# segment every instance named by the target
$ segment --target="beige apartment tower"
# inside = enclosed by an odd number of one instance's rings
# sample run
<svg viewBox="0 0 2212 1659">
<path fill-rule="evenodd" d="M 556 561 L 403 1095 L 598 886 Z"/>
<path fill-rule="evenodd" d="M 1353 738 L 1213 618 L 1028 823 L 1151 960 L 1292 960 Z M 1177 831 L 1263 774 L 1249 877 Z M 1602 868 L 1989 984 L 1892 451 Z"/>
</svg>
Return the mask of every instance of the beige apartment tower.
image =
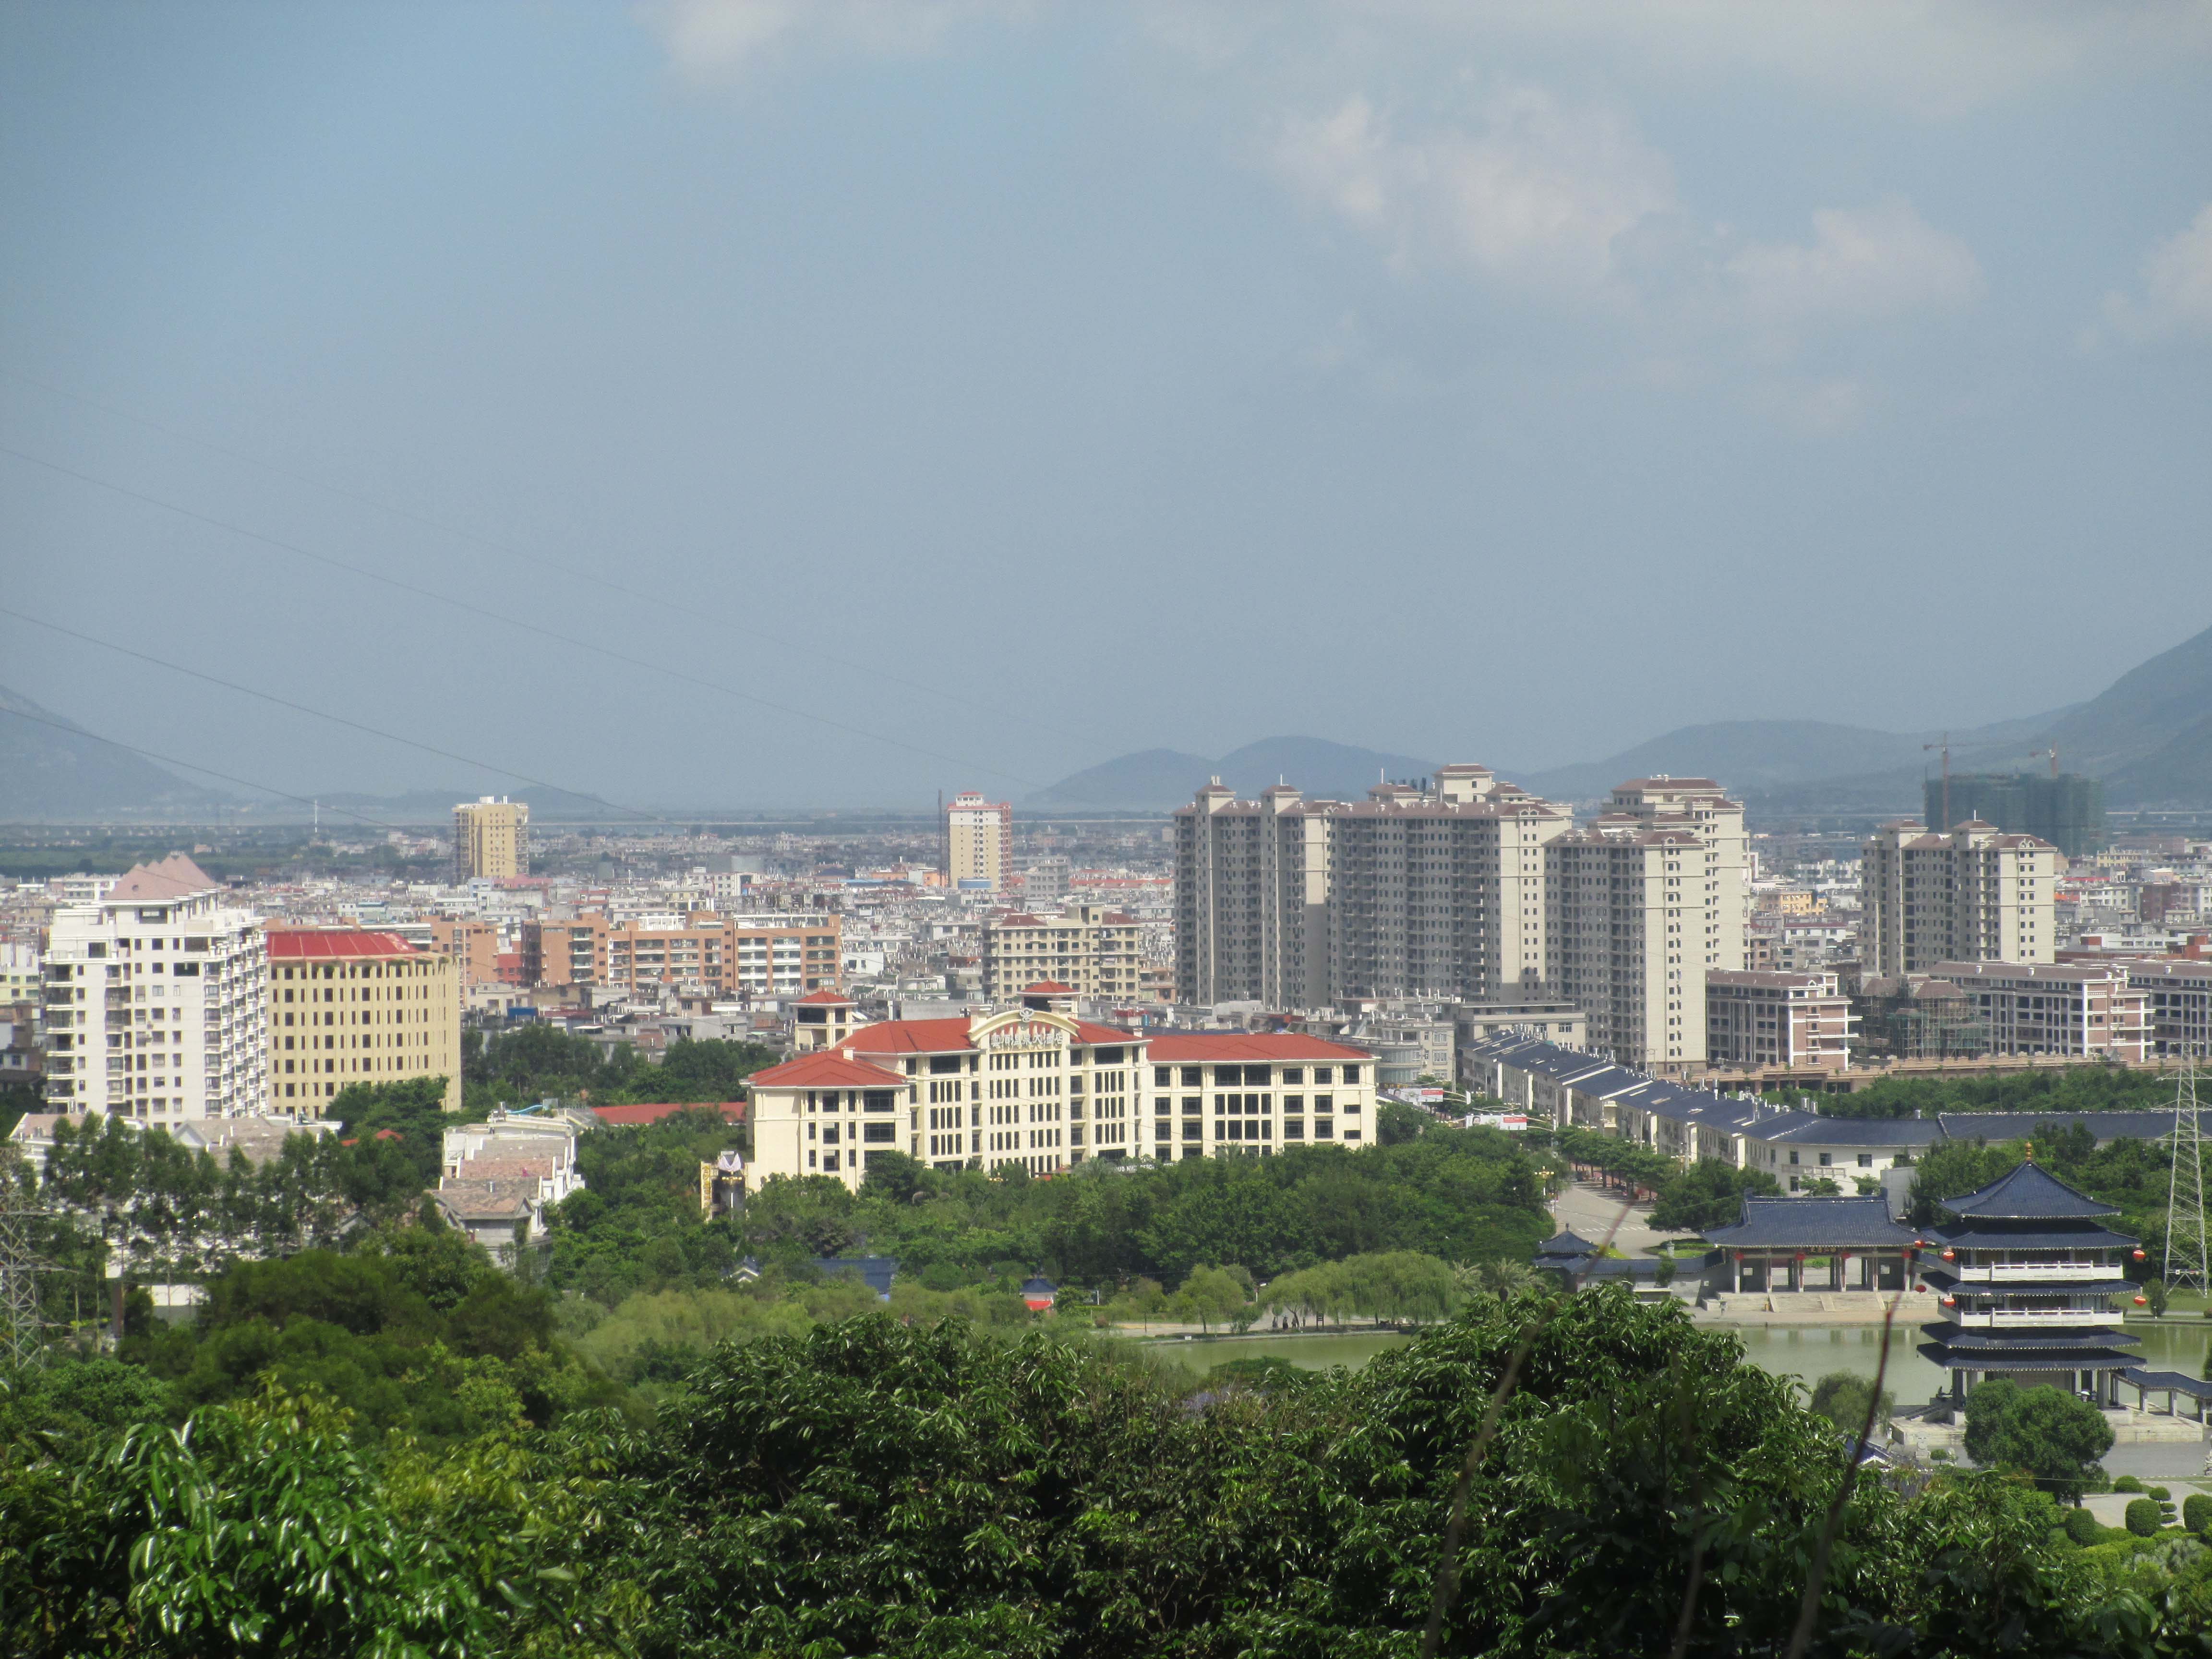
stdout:
<svg viewBox="0 0 2212 1659">
<path fill-rule="evenodd" d="M 2051 963 L 2054 960 L 2057 849 L 2048 842 L 1971 819 L 1946 834 L 1934 834 L 1917 820 L 1897 820 L 1885 826 L 1863 845 L 1861 941 L 1862 973 L 1869 978 L 1936 973 L 1942 962 Z"/>
<path fill-rule="evenodd" d="M 976 791 L 962 792 L 945 809 L 945 837 L 947 887 L 973 890 L 1003 891 L 1011 885 L 1012 876 L 1012 842 L 1010 802 L 990 802 Z"/>
<path fill-rule="evenodd" d="M 1654 775 L 1620 784 L 1593 826 L 1601 832 L 1616 829 L 1684 829 L 1697 836 L 1703 845 L 1707 915 L 1704 921 L 1704 968 L 1732 973 L 1746 969 L 1745 919 L 1747 908 L 1747 840 L 1743 806 L 1711 778 Z"/>
<path fill-rule="evenodd" d="M 457 885 L 477 878 L 505 879 L 529 873 L 527 833 L 529 813 L 527 804 L 486 796 L 473 803 L 462 803 L 454 807 L 453 878 Z"/>
<path fill-rule="evenodd" d="M 416 948 L 393 933 L 347 929 L 271 929 L 267 933 L 268 1111 L 308 1118 L 321 1117 L 340 1091 L 352 1083 L 375 1085 L 423 1077 L 443 1079 L 444 1109 L 458 1112 L 463 1101 L 460 1047 L 461 974 L 455 957 Z"/>
<path fill-rule="evenodd" d="M 1135 1001 L 1141 963 L 1139 926 L 1133 916 L 1087 902 L 1060 912 L 1011 914 L 994 917 L 985 925 L 982 965 L 984 994 L 994 1002 L 1010 1002 L 1027 988 L 1040 981 L 1055 982 L 1077 998 Z"/>
<path fill-rule="evenodd" d="M 1624 1065 L 1655 1072 L 1678 1071 L 1703 1063 L 1707 1054 L 1706 962 L 1716 896 L 1707 860 L 1708 843 L 1690 828 L 1579 830 L 1559 836 L 1546 846 L 1552 990 L 1587 1015 L 1589 1046 Z"/>
</svg>

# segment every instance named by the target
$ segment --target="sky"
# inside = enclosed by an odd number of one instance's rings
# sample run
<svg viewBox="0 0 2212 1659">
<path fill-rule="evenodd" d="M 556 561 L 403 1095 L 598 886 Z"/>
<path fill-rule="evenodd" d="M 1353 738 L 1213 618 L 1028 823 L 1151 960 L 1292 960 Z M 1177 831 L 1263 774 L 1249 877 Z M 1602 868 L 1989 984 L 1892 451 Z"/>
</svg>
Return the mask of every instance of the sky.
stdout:
<svg viewBox="0 0 2212 1659">
<path fill-rule="evenodd" d="M 1021 799 L 1080 767 L 1155 745 L 1211 755 L 1285 732 L 1524 771 L 1602 757 L 1681 724 L 1768 717 L 1954 730 L 2068 705 L 2212 622 L 2212 3 L 1296 0 L 666 0 L 641 5 L 0 6 L 0 683 L 106 736 L 292 792 L 513 789 L 514 773 L 647 806 L 928 805 L 939 788 Z M 410 750 L 361 726 L 507 771 Z"/>
</svg>

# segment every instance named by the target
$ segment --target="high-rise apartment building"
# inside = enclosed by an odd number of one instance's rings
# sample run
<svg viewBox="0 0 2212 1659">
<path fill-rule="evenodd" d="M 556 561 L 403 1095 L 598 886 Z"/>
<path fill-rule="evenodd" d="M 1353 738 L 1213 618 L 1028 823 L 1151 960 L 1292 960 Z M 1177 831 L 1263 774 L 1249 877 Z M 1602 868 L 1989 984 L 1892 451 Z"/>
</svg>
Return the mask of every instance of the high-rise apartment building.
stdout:
<svg viewBox="0 0 2212 1659">
<path fill-rule="evenodd" d="M 945 838 L 947 885 L 974 890 L 1000 891 L 1011 885 L 1012 878 L 1012 839 L 1010 802 L 988 802 L 979 792 L 962 792 L 945 809 Z"/>
<path fill-rule="evenodd" d="M 1615 828 L 1686 829 L 1697 835 L 1705 847 L 1705 883 L 1710 902 L 1705 924 L 1704 964 L 1709 969 L 1731 972 L 1745 966 L 1745 921 L 1747 905 L 1747 841 L 1742 803 L 1729 799 L 1719 783 L 1706 778 L 1674 778 L 1661 775 L 1620 784 L 1593 826 L 1602 832 Z"/>
<path fill-rule="evenodd" d="M 476 802 L 458 804 L 453 810 L 454 825 L 453 877 L 457 885 L 478 878 L 504 879 L 529 873 L 527 833 L 529 810 L 526 804 L 485 795 Z"/>
<path fill-rule="evenodd" d="M 421 1076 L 445 1081 L 445 1109 L 459 1111 L 462 1100 L 459 1040 L 461 975 L 455 957 L 417 948 L 396 934 L 361 929 L 270 929 L 267 933 L 268 1110 L 319 1118 L 338 1091 L 350 1083 L 384 1084 Z"/>
<path fill-rule="evenodd" d="M 1176 815 L 1177 992 L 1193 1001 L 1256 1000 L 1277 1008 L 1316 1007 L 1352 998 L 1442 997 L 1478 1001 L 1540 985 L 1545 973 L 1544 843 L 1570 828 L 1568 813 L 1470 764 L 1443 767 L 1425 787 L 1382 783 L 1363 802 L 1306 801 L 1297 789 L 1279 784 L 1244 802 L 1215 781 Z"/>
<path fill-rule="evenodd" d="M 2106 847 L 2109 838 L 2102 782 L 2077 774 L 2048 775 L 2031 771 L 2015 774 L 1959 774 L 1926 781 L 1923 790 L 1924 814 L 1928 823 L 1942 826 L 1947 811 L 1952 826 L 1969 819 L 1991 823 L 2005 832 L 2030 835 L 2051 843 L 2069 860 L 2091 855 Z"/>
<path fill-rule="evenodd" d="M 182 854 L 128 872 L 95 902 L 64 907 L 55 914 L 45 969 L 46 1098 L 55 1110 L 106 1112 L 155 1123 L 258 1113 L 266 1091 L 265 952 L 259 918 L 228 902 L 224 890 Z"/>
<path fill-rule="evenodd" d="M 1577 830 L 1556 837 L 1545 845 L 1551 989 L 1587 1014 L 1589 1045 L 1626 1065 L 1652 1070 L 1678 1070 L 1705 1061 L 1706 1051 L 1705 963 L 1717 898 L 1707 856 L 1710 845 L 1693 829 L 1617 828 Z"/>
<path fill-rule="evenodd" d="M 1086 902 L 1060 913 L 1017 913 L 994 917 L 985 925 L 982 957 L 983 993 L 994 1002 L 1011 1001 L 1037 981 L 1053 981 L 1079 998 L 1135 1000 L 1141 964 L 1139 926 L 1131 915 Z"/>
<path fill-rule="evenodd" d="M 1863 846 L 1860 946 L 1863 974 L 1869 978 L 1935 973 L 1944 962 L 2051 963 L 2054 958 L 2057 850 L 2035 836 L 2005 833 L 1988 823 L 1970 819 L 1945 834 L 1932 833 L 1918 820 L 1899 820 L 1884 826 Z"/>
</svg>

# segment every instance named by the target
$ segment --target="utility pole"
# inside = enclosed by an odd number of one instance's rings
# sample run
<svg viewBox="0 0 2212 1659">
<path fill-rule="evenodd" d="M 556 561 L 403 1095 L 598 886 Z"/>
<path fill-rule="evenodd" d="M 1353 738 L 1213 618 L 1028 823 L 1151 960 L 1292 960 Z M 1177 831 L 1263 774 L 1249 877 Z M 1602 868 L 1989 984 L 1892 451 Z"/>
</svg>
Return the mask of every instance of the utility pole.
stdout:
<svg viewBox="0 0 2212 1659">
<path fill-rule="evenodd" d="M 2212 1266 L 2208 1265 L 2201 1135 L 2192 1054 L 2185 1050 L 2177 1085 L 2174 1127 L 2171 1133 L 2172 1154 L 2164 1278 L 2170 1287 L 2195 1286 L 2200 1292 L 2212 1291 Z"/>
<path fill-rule="evenodd" d="M 1943 734 L 1940 743 L 1923 743 L 1923 751 L 1940 749 L 1942 763 L 1942 815 L 1943 822 L 1935 827 L 1938 834 L 1948 834 L 1952 828 L 1949 792 L 1949 748 L 1947 731 Z"/>
</svg>

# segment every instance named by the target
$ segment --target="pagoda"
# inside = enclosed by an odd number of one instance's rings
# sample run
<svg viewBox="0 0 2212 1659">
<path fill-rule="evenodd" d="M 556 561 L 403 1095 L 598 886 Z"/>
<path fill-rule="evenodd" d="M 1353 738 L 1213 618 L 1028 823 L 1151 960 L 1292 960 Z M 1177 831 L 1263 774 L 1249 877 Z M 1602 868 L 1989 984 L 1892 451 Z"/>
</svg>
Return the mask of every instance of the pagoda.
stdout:
<svg viewBox="0 0 2212 1659">
<path fill-rule="evenodd" d="M 2118 1405 L 2114 1382 L 2133 1362 L 2123 1350 L 2138 1346 L 2137 1340 L 2112 1328 L 2108 1298 L 2135 1291 L 2123 1265 L 2143 1255 L 2136 1240 L 2109 1231 L 2102 1223 L 2120 1212 L 2073 1189 L 2030 1159 L 1975 1193 L 1940 1201 L 1954 1218 L 1923 1237 L 1919 1278 L 1941 1293 L 1948 1317 L 1923 1328 L 1921 1353 L 1949 1372 L 1951 1403 L 1961 1406 L 1973 1387 L 1990 1377 L 2063 1388 L 2109 1408 Z"/>
</svg>

